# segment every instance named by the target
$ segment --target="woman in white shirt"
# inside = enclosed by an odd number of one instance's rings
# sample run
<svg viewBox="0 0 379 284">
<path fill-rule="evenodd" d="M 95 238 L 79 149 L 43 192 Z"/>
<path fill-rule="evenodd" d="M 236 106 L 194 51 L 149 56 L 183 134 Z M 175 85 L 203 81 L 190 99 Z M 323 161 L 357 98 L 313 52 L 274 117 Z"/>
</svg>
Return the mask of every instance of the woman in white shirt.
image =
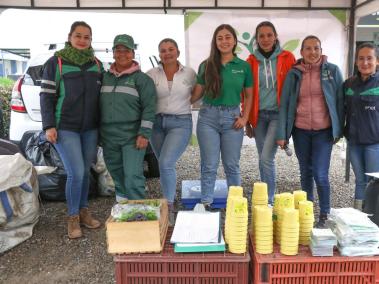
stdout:
<svg viewBox="0 0 379 284">
<path fill-rule="evenodd" d="M 177 43 L 173 39 L 165 38 L 158 44 L 159 54 L 161 61 L 158 67 L 151 69 L 147 73 L 153 80 L 155 84 L 157 93 L 157 101 L 156 120 L 154 124 L 151 139 L 151 144 L 154 152 L 159 162 L 161 189 L 164 197 L 168 200 L 170 216 L 169 220 L 172 226 L 174 223 L 174 213 L 173 213 L 176 188 L 176 163 L 185 150 L 189 142 L 192 132 L 192 120 L 190 99 L 192 90 L 195 84 L 196 74 L 194 70 L 188 67 L 183 66 L 178 60 L 180 54 Z"/>
</svg>

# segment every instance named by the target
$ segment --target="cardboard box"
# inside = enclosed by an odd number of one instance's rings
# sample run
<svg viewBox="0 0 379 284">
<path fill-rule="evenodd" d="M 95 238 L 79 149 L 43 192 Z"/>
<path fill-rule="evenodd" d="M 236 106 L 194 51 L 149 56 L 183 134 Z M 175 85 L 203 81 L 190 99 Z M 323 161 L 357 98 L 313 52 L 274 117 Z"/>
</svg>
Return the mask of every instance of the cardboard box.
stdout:
<svg viewBox="0 0 379 284">
<path fill-rule="evenodd" d="M 161 252 L 164 245 L 168 227 L 168 207 L 166 199 L 160 199 L 161 205 L 160 216 L 159 220 L 152 221 L 130 222 L 117 222 L 110 216 L 106 223 L 106 231 L 108 248 L 108 252 L 112 254 L 133 253 L 142 253 Z M 147 200 L 132 200 L 128 203 L 143 203 Z"/>
</svg>

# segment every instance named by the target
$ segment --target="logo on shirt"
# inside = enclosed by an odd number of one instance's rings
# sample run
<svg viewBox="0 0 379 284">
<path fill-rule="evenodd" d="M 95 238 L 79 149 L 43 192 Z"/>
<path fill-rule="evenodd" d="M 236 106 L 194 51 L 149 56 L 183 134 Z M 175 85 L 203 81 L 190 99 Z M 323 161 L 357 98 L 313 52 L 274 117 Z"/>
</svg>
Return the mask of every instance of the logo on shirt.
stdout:
<svg viewBox="0 0 379 284">
<path fill-rule="evenodd" d="M 244 70 L 237 70 L 233 69 L 231 70 L 232 74 L 236 74 L 240 73 L 243 74 L 244 72 Z"/>
<path fill-rule="evenodd" d="M 135 87 L 135 83 L 134 79 L 130 78 L 128 78 L 125 82 L 124 84 L 127 86 L 131 87 Z"/>
<path fill-rule="evenodd" d="M 376 107 L 374 106 L 365 106 L 365 110 L 368 111 L 375 111 L 376 109 Z"/>
<path fill-rule="evenodd" d="M 332 80 L 334 79 L 330 71 L 331 70 L 323 70 L 322 73 L 322 80 Z"/>
</svg>

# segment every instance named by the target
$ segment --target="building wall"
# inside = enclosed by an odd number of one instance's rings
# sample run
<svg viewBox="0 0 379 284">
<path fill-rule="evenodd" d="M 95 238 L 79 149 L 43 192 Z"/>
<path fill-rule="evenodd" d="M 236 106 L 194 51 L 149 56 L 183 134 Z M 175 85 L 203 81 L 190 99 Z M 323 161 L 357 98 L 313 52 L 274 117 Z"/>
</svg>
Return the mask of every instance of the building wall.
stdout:
<svg viewBox="0 0 379 284">
<path fill-rule="evenodd" d="M 9 75 L 19 74 L 23 74 L 24 71 L 26 67 L 26 62 L 20 61 L 8 60 L 4 60 L 4 64 L 3 65 L 1 59 L 0 62 L 0 68 L 1 68 L 0 72 L 0 76 L 2 77 L 6 77 Z M 14 65 L 15 63 L 15 69 L 13 73 L 12 71 L 12 61 Z"/>
</svg>

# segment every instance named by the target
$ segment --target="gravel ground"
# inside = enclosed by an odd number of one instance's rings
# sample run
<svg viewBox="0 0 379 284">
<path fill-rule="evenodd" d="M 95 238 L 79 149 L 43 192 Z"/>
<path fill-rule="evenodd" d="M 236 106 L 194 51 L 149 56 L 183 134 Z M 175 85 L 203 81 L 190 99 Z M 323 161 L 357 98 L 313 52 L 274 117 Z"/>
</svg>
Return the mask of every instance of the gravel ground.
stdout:
<svg viewBox="0 0 379 284">
<path fill-rule="evenodd" d="M 107 254 L 105 234 L 105 228 L 94 230 L 84 229 L 84 237 L 78 240 L 69 240 L 66 234 L 66 225 L 65 221 L 66 211 L 65 202 L 43 202 L 41 209 L 41 219 L 35 227 L 33 236 L 28 240 L 0 256 L 0 283 L 26 283 L 30 284 L 45 283 L 115 283 L 114 274 L 114 266 L 112 256 Z M 341 160 L 342 146 L 338 145 L 333 150 L 331 163 L 330 178 L 332 190 L 331 202 L 333 207 L 346 207 L 351 205 L 353 201 L 354 178 L 352 177 L 349 184 L 344 182 L 344 161 Z M 292 191 L 300 188 L 298 164 L 295 156 L 288 157 L 283 151 L 279 150 L 277 156 L 277 188 L 279 192 Z M 242 152 L 241 167 L 243 186 L 247 197 L 251 196 L 251 186 L 254 182 L 259 180 L 258 161 L 254 145 L 243 146 Z M 199 165 L 200 161 L 198 147 L 189 146 L 178 164 L 178 185 L 184 179 L 199 179 Z M 105 221 L 114 202 L 113 197 L 91 199 L 90 208 L 94 215 L 102 221 Z M 148 179 L 149 192 L 148 196 L 152 198 L 160 197 L 159 188 L 159 179 Z M 221 166 L 218 173 L 219 178 L 225 177 Z"/>
</svg>

